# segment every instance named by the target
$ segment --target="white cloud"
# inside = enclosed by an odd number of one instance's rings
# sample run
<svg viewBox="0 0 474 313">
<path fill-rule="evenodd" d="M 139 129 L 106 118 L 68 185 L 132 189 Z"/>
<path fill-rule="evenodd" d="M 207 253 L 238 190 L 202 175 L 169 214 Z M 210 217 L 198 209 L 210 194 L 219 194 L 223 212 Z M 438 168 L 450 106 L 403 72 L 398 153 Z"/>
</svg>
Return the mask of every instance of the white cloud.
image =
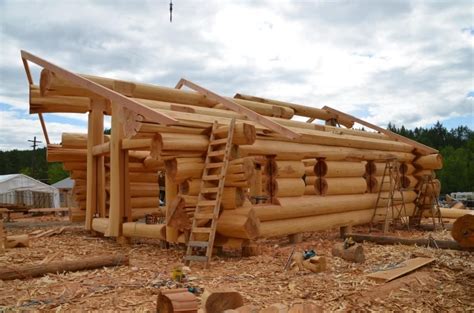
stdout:
<svg viewBox="0 0 474 313">
<path fill-rule="evenodd" d="M 168 21 L 168 5 L 166 1 L 79 1 L 0 2 L 0 100 L 19 110 L 27 111 L 27 86 L 19 55 L 19 49 L 26 49 L 73 71 L 173 86 L 180 77 L 186 77 L 220 93 L 230 95 L 241 92 L 291 101 L 318 107 L 328 105 L 350 112 L 384 127 L 389 121 L 408 126 L 426 126 L 438 120 L 473 114 L 473 98 L 466 95 L 474 89 L 474 45 L 473 10 L 471 1 L 351 1 L 329 2 L 291 1 L 175 1 L 173 24 Z"/>
</svg>

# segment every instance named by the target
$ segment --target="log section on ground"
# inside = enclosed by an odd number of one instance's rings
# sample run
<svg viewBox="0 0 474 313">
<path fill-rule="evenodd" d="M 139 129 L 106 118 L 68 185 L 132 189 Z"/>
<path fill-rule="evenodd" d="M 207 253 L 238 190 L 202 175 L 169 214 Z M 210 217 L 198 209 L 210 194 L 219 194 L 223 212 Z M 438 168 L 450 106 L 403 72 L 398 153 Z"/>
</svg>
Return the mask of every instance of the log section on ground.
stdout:
<svg viewBox="0 0 474 313">
<path fill-rule="evenodd" d="M 313 171 L 316 176 L 323 177 L 329 177 L 333 178 L 338 177 L 361 177 L 364 175 L 365 171 L 364 163 L 360 162 L 347 162 L 327 161 L 320 158 L 314 166 Z"/>
<path fill-rule="evenodd" d="M 242 296 L 236 291 L 229 289 L 224 288 L 214 289 L 206 289 L 203 294 L 201 299 L 202 307 L 206 313 L 217 313 L 222 312 L 229 309 L 236 309 L 244 305 Z"/>
<path fill-rule="evenodd" d="M 458 242 L 460 246 L 468 248 L 474 248 L 474 215 L 467 214 L 457 219 L 454 223 L 451 231 L 452 237 Z"/>
<path fill-rule="evenodd" d="M 182 288 L 180 289 L 160 290 L 158 294 L 157 305 L 157 312 L 162 313 L 172 313 L 176 312 L 189 313 L 198 313 L 198 300 L 194 294 L 190 292 L 187 288 Z"/>
<path fill-rule="evenodd" d="M 344 178 L 340 177 L 341 178 L 317 178 L 314 183 L 315 193 L 317 195 L 338 195 L 357 194 L 361 194 L 365 193 L 367 188 L 367 184 L 365 179 L 361 177 L 348 177 Z"/>
<path fill-rule="evenodd" d="M 366 241 L 384 245 L 385 244 L 396 244 L 411 245 L 426 246 L 430 245 L 433 246 L 432 240 L 423 238 L 419 239 L 403 238 L 391 236 L 382 236 L 363 234 L 352 233 L 348 233 L 343 236 L 346 238 L 351 238 L 357 242 L 362 242 Z M 473 249 L 461 247 L 456 241 L 452 240 L 436 240 L 436 244 L 439 249 L 464 250 L 469 250 L 473 251 Z"/>
<path fill-rule="evenodd" d="M 109 267 L 125 265 L 129 264 L 128 256 L 120 254 L 115 255 L 109 255 L 90 257 L 83 257 L 79 260 L 65 261 L 57 261 L 41 264 L 22 265 L 18 266 L 14 265 L 4 266 L 0 269 L 0 279 L 5 280 L 20 279 L 24 279 L 41 276 L 50 273 L 60 273 L 70 271 L 75 271 L 100 268 L 105 267 Z"/>
<path fill-rule="evenodd" d="M 363 246 L 358 244 L 355 244 L 347 248 L 346 249 L 344 243 L 336 243 L 332 248 L 332 255 L 335 256 L 339 257 L 345 260 L 354 262 L 359 263 L 365 262 L 365 258 Z"/>
</svg>

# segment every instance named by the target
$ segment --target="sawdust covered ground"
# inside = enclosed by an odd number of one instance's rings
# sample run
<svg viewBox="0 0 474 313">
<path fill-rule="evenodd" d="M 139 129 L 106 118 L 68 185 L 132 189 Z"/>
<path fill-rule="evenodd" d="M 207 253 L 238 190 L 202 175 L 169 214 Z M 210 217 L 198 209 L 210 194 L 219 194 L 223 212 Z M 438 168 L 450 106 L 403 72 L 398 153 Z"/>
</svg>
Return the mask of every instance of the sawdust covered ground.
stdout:
<svg viewBox="0 0 474 313">
<path fill-rule="evenodd" d="M 231 257 L 214 257 L 210 270 L 205 270 L 198 266 L 191 266 L 188 285 L 201 288 L 218 287 L 230 287 L 240 292 L 247 303 L 261 307 L 275 303 L 292 304 L 302 302 L 312 302 L 324 308 L 326 312 L 341 311 L 453 312 L 463 312 L 474 311 L 474 255 L 466 252 L 405 246 L 381 246 L 368 243 L 364 244 L 367 262 L 360 264 L 353 264 L 330 256 L 331 247 L 337 239 L 338 231 L 305 234 L 303 243 L 297 244 L 296 252 L 312 248 L 320 255 L 327 255 L 329 268 L 323 273 L 315 274 L 307 272 L 284 272 L 283 267 L 292 249 L 285 238 L 262 241 L 262 255 L 247 258 Z M 175 284 L 170 278 L 170 272 L 183 256 L 183 251 L 178 249 L 161 249 L 158 242 L 151 240 L 138 240 L 127 246 L 120 246 L 111 239 L 91 237 L 79 225 L 67 227 L 63 233 L 50 237 L 31 240 L 29 248 L 9 249 L 0 259 L 0 266 L 36 263 L 46 260 L 79 260 L 88 256 L 118 253 L 127 253 L 130 257 L 130 266 L 49 275 L 38 278 L 9 281 L 0 281 L 0 311 L 40 310 L 45 311 L 97 310 L 130 311 L 154 311 L 156 303 L 156 298 L 159 288 L 174 288 Z M 435 263 L 418 270 L 415 275 L 400 279 L 382 289 L 379 285 L 365 278 L 365 274 L 392 266 L 407 259 L 419 256 L 436 257 Z M 46 229 L 59 226 L 33 221 L 7 224 L 8 234 L 28 233 L 38 229 Z M 427 233 L 403 231 L 399 235 L 417 237 L 428 237 Z M 434 233 L 434 238 L 450 238 L 448 231 Z"/>
</svg>

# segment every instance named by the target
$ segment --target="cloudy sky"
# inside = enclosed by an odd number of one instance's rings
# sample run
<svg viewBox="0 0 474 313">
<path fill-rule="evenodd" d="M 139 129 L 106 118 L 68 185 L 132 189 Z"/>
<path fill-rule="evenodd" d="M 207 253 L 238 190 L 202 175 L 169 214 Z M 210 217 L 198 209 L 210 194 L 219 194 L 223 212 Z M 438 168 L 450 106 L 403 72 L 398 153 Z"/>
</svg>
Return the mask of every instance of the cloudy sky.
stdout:
<svg viewBox="0 0 474 313">
<path fill-rule="evenodd" d="M 27 140 L 35 136 L 42 138 L 39 121 L 35 115 L 28 115 L 27 81 L 20 61 L 20 49 L 24 49 L 75 72 L 174 86 L 180 77 L 185 77 L 221 94 L 230 96 L 239 92 L 290 101 L 316 107 L 329 105 L 385 127 L 389 122 L 410 127 L 431 125 L 439 119 L 449 128 L 464 124 L 474 128 L 474 9 L 471 1 L 391 1 L 286 1 L 174 0 L 173 23 L 169 22 L 169 0 L 137 1 L 118 1 L 114 0 L 0 1 L 0 149 L 28 148 Z M 48 114 L 46 120 L 52 141 L 58 142 L 62 131 L 84 131 L 86 116 L 82 115 Z"/>
</svg>

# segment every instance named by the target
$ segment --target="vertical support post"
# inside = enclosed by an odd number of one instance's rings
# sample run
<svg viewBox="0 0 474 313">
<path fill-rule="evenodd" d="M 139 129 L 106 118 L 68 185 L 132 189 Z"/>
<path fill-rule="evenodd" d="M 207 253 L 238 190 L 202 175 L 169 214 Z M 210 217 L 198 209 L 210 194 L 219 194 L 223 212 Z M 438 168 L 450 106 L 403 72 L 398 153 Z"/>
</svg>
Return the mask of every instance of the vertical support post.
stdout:
<svg viewBox="0 0 474 313">
<path fill-rule="evenodd" d="M 109 220 L 109 226 L 106 233 L 106 236 L 116 237 L 120 237 L 122 233 L 122 227 L 125 205 L 123 189 L 124 183 L 124 154 L 121 148 L 122 140 L 124 136 L 123 133 L 123 122 L 121 109 L 119 105 L 115 103 L 112 103 L 112 124 L 110 144 L 110 197 Z"/>
<path fill-rule="evenodd" d="M 105 99 L 92 99 L 91 108 L 88 118 L 87 163 L 87 181 L 86 204 L 86 215 L 85 230 L 92 230 L 92 220 L 95 214 L 103 208 L 103 206 L 105 211 L 105 184 L 104 161 L 103 157 L 96 157 L 92 154 L 92 150 L 95 145 L 103 143 L 103 132 L 104 124 L 103 119 L 104 115 L 105 103 Z"/>
<path fill-rule="evenodd" d="M 170 212 L 170 205 L 172 201 L 176 198 L 178 191 L 178 187 L 170 177 L 168 173 L 166 173 L 165 176 L 165 190 L 166 212 L 166 218 L 168 222 L 168 220 Z M 172 227 L 166 226 L 166 238 L 167 242 L 169 242 L 173 243 L 177 242 L 178 236 L 178 231 L 177 229 Z"/>
<path fill-rule="evenodd" d="M 123 184 L 124 206 L 124 219 L 128 222 L 132 222 L 133 220 L 131 204 L 130 190 L 129 169 L 129 151 L 127 150 L 122 150 L 123 155 L 124 153 L 123 160 L 123 167 L 124 175 Z"/>
</svg>

